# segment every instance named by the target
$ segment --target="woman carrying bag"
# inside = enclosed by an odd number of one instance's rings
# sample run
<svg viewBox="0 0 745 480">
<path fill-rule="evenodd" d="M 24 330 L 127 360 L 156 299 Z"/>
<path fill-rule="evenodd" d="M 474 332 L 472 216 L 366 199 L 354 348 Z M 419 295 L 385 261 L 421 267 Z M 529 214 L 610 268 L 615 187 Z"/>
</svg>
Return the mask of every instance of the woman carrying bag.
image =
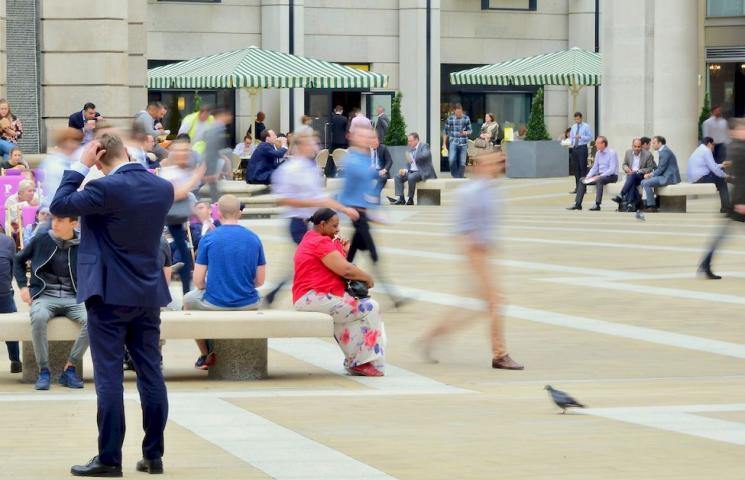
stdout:
<svg viewBox="0 0 745 480">
<path fill-rule="evenodd" d="M 374 283 L 371 276 L 346 260 L 349 241 L 337 238 L 339 227 L 339 217 L 333 209 L 323 208 L 316 211 L 309 220 L 314 227 L 306 233 L 298 247 L 294 260 L 295 271 L 292 294 L 295 310 L 318 312 L 330 315 L 334 321 L 334 336 L 345 356 L 344 366 L 350 374 L 364 376 L 384 376 L 384 351 L 386 340 L 378 303 L 368 296 L 365 286 L 370 289 Z"/>
<path fill-rule="evenodd" d="M 493 113 L 487 113 L 484 118 L 484 122 L 481 127 L 479 138 L 474 141 L 474 146 L 482 151 L 491 150 L 498 142 L 499 125 L 495 120 Z"/>
</svg>

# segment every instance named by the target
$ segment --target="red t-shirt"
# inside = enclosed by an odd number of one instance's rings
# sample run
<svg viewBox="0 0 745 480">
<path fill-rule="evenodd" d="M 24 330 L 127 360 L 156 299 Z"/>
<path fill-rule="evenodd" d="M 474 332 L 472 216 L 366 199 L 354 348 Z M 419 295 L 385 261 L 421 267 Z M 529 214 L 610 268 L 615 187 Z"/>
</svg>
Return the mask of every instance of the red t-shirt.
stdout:
<svg viewBox="0 0 745 480">
<path fill-rule="evenodd" d="M 337 250 L 343 257 L 347 257 L 343 247 L 340 243 L 311 230 L 306 233 L 298 247 L 294 259 L 293 303 L 313 289 L 320 294 L 330 293 L 336 296 L 343 296 L 345 291 L 345 283 L 343 279 L 323 264 L 322 258 Z"/>
</svg>

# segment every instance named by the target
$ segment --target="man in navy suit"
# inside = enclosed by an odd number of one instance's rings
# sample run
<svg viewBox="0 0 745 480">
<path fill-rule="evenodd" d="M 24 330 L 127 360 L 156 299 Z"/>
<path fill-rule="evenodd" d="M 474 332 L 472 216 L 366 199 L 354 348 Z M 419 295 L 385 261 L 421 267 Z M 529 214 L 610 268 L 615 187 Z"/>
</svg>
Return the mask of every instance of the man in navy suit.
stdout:
<svg viewBox="0 0 745 480">
<path fill-rule="evenodd" d="M 151 174 L 138 163 L 130 162 L 122 141 L 117 135 L 106 134 L 86 145 L 79 161 L 66 171 L 50 207 L 55 216 L 79 216 L 81 220 L 81 241 L 78 254 L 78 302 L 85 302 L 89 320 L 89 335 L 98 401 L 99 454 L 87 464 L 72 466 L 71 473 L 76 476 L 121 477 L 122 447 L 125 431 L 122 364 L 125 344 L 130 354 L 137 374 L 137 384 L 140 395 L 145 435 L 142 446 L 143 458 L 136 466 L 139 471 L 162 473 L 163 435 L 168 413 L 167 393 L 160 366 L 159 342 L 160 336 L 160 307 L 167 305 L 171 300 L 159 257 L 161 235 L 167 213 L 173 203 L 174 193 L 171 183 Z M 95 163 L 106 176 L 89 182 L 82 191 L 77 191 L 89 170 Z"/>
<path fill-rule="evenodd" d="M 82 111 L 76 112 L 69 116 L 68 127 L 79 130 L 84 134 L 83 143 L 84 144 L 88 143 L 93 137 L 93 129 L 101 114 L 96 111 L 96 107 L 92 102 L 87 102 L 83 107 Z"/>
<path fill-rule="evenodd" d="M 249 162 L 248 174 L 246 177 L 246 182 L 252 184 L 262 184 L 267 185 L 271 183 L 271 176 L 278 165 L 279 160 L 283 158 L 287 152 L 286 137 L 278 138 L 273 130 L 266 129 L 261 134 L 261 142 L 254 151 Z"/>
</svg>

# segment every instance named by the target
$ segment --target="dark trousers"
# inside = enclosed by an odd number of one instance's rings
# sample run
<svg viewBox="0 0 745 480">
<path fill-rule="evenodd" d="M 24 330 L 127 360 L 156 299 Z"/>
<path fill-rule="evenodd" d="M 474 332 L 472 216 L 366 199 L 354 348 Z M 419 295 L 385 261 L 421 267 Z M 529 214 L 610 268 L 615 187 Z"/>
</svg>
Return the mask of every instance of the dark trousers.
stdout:
<svg viewBox="0 0 745 480">
<path fill-rule="evenodd" d="M 306 219 L 296 217 L 290 219 L 289 228 L 289 232 L 294 244 L 299 245 L 308 230 L 308 225 Z M 276 286 L 276 287 L 266 294 L 265 299 L 270 305 L 274 300 L 279 291 L 283 288 L 286 283 L 291 280 L 291 275 L 282 279 Z"/>
<path fill-rule="evenodd" d="M 578 189 L 580 184 L 580 179 L 585 177 L 589 171 L 587 166 L 588 150 L 586 145 L 579 145 L 572 148 L 572 161 L 574 165 L 574 173 L 576 185 Z"/>
<path fill-rule="evenodd" d="M 122 446 L 126 430 L 123 397 L 123 372 L 122 368 L 124 347 L 129 351 L 137 376 L 137 386 L 140 397 L 145 435 L 142 444 L 143 457 L 147 459 L 162 458 L 164 451 L 164 434 L 168 413 L 167 391 L 160 367 L 160 308 L 129 307 L 104 304 L 102 298 L 97 296 L 86 301 L 90 347 L 93 362 L 98 411 L 97 416 L 99 435 L 98 440 L 99 456 L 102 463 L 109 465 L 120 465 L 122 461 Z"/>
<path fill-rule="evenodd" d="M 186 235 L 183 224 L 177 224 L 175 225 L 168 225 L 168 229 L 174 241 L 174 245 L 179 255 L 180 259 L 184 264 L 183 268 L 178 272 L 182 283 L 182 291 L 184 295 L 191 290 L 192 266 L 192 255 L 186 239 Z"/>
<path fill-rule="evenodd" d="M 8 293 L 0 295 L 0 313 L 15 313 L 17 310 L 12 291 L 8 292 Z M 5 341 L 8 353 L 9 359 L 12 362 L 20 361 L 20 356 L 19 341 Z"/>
<path fill-rule="evenodd" d="M 614 183 L 618 180 L 618 175 L 609 175 L 611 176 L 599 177 L 596 181 L 586 184 L 582 181 L 578 183 L 575 201 L 575 205 L 581 205 L 588 185 L 596 185 L 596 204 L 599 205 L 602 203 L 603 189 L 604 185 L 610 183 Z"/>
<path fill-rule="evenodd" d="M 624 185 L 619 195 L 623 198 L 638 187 L 643 179 L 645 174 L 639 171 L 629 173 L 626 177 Z"/>
<path fill-rule="evenodd" d="M 376 263 L 378 262 L 378 256 L 376 247 L 370 231 L 369 221 L 365 211 L 358 210 L 359 218 L 353 222 L 354 229 L 355 229 L 348 253 L 347 259 L 351 262 L 353 261 L 357 251 L 369 251 L 372 260 Z"/>
<path fill-rule="evenodd" d="M 713 156 L 717 164 L 721 164 L 722 162 L 726 160 L 726 144 L 720 143 L 719 144 L 715 144 L 713 152 Z"/>
<path fill-rule="evenodd" d="M 718 176 L 712 173 L 710 173 L 694 182 L 698 184 L 703 183 L 713 183 L 716 187 L 720 196 L 721 209 L 730 209 L 730 204 L 729 191 L 727 185 L 726 179 Z"/>
<path fill-rule="evenodd" d="M 391 283 L 385 281 L 385 276 L 380 267 L 378 253 L 370 230 L 369 221 L 365 211 L 358 210 L 359 215 L 359 219 L 353 222 L 355 230 L 350 246 L 347 257 L 348 262 L 353 262 L 355 256 L 358 251 L 369 251 L 373 264 L 373 270 L 375 275 L 376 281 L 382 284 L 382 287 L 395 303 L 401 301 L 401 297 L 395 288 Z"/>
</svg>

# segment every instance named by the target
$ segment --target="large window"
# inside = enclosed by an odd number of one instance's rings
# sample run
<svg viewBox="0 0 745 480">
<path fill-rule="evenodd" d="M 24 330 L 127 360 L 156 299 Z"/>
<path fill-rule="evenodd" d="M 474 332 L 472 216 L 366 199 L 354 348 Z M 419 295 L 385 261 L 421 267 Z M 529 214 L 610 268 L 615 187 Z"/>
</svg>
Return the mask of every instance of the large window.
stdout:
<svg viewBox="0 0 745 480">
<path fill-rule="evenodd" d="M 707 17 L 728 17 L 745 16 L 745 0 L 707 0 Z"/>
</svg>

